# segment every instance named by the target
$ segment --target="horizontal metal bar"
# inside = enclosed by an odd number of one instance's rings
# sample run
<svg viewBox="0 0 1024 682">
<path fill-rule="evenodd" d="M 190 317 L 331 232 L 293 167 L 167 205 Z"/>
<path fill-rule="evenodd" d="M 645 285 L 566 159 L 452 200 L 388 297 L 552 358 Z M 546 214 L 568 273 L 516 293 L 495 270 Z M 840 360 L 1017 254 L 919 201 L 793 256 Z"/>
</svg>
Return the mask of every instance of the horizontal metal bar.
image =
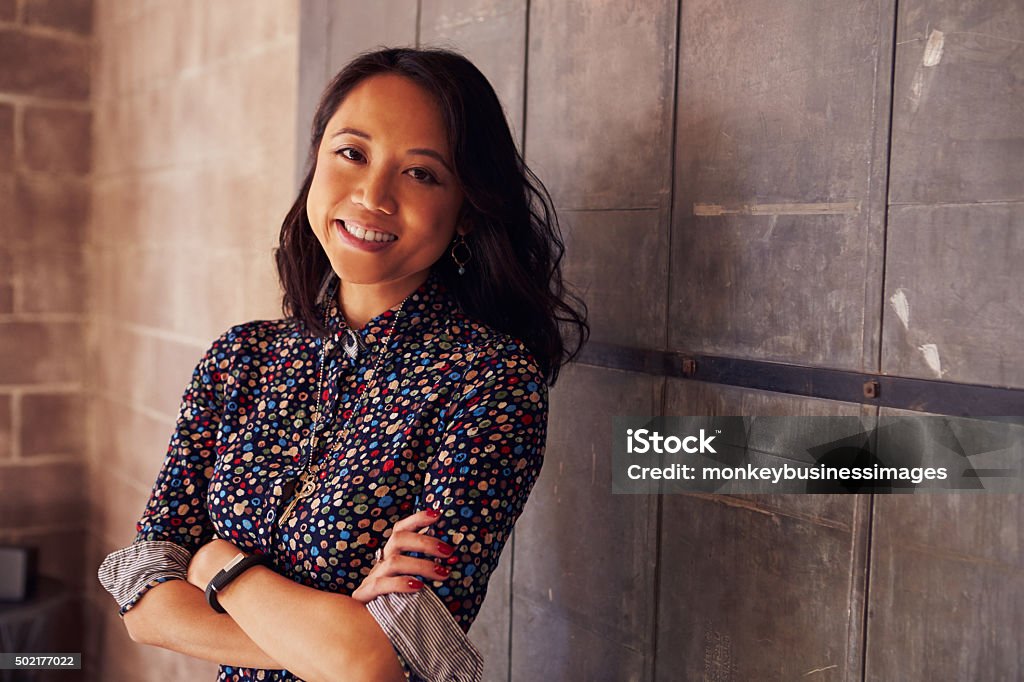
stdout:
<svg viewBox="0 0 1024 682">
<path fill-rule="evenodd" d="M 944 415 L 972 417 L 1024 416 L 1024 389 L 1006 388 L 902 377 L 718 356 L 690 354 L 629 347 L 590 341 L 582 351 L 578 359 L 581 364 L 675 378 L 682 378 L 754 389 Z"/>
</svg>

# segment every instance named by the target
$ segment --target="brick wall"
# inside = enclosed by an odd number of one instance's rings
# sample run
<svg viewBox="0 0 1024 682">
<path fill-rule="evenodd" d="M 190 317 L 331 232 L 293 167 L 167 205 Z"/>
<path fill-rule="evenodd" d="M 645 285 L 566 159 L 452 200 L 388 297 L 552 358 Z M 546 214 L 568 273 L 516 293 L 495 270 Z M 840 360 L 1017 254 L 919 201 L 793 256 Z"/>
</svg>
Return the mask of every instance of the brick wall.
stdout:
<svg viewBox="0 0 1024 682">
<path fill-rule="evenodd" d="M 88 305 L 83 240 L 89 213 L 91 140 L 90 73 L 92 16 L 90 0 L 0 0 L 0 367 L 0 544 L 30 545 L 38 548 L 41 572 L 64 581 L 70 595 L 45 626 L 39 645 L 63 650 L 82 650 L 83 539 L 86 528 L 83 486 L 86 443 L 84 314 Z"/>
<path fill-rule="evenodd" d="M 157 2 L 97 0 L 94 17 L 96 49 L 93 72 L 94 143 L 91 217 L 85 239 L 92 304 L 88 311 L 88 373 L 85 379 L 94 428 L 88 449 L 90 499 L 95 521 L 89 529 L 86 564 L 92 572 L 107 552 L 128 544 L 166 452 L 181 394 L 197 361 L 213 339 L 232 325 L 250 319 L 280 316 L 280 295 L 270 256 L 281 221 L 293 198 L 293 174 L 298 14 L 297 2 L 170 0 Z M 112 599 L 92 580 L 87 616 L 98 632 L 95 655 L 102 663 L 99 679 L 133 680 L 214 679 L 214 665 L 131 642 L 124 632 Z"/>
</svg>

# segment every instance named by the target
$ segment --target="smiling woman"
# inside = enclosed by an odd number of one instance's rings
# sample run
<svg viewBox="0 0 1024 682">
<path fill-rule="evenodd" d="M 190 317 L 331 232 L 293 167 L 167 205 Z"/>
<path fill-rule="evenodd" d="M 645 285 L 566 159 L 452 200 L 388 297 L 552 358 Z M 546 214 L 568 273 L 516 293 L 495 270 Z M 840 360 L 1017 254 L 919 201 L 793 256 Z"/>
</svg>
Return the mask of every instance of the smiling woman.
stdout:
<svg viewBox="0 0 1024 682">
<path fill-rule="evenodd" d="M 277 256 L 285 318 L 238 324 L 216 340 L 199 363 L 183 398 L 175 432 L 133 544 L 107 556 L 99 579 L 115 598 L 132 639 L 221 663 L 220 680 L 480 680 L 483 661 L 466 635 L 480 608 L 492 573 L 541 469 L 546 438 L 548 388 L 589 335 L 585 307 L 563 288 L 560 268 L 563 246 L 549 196 L 518 155 L 495 92 L 473 64 L 449 51 L 397 49 L 362 54 L 331 81 L 314 117 L 308 174 L 282 226 Z"/>
<path fill-rule="evenodd" d="M 308 220 L 341 283 L 341 297 L 348 321 L 360 327 L 381 304 L 395 303 L 425 280 L 431 267 L 447 249 L 456 230 L 464 237 L 470 225 L 455 225 L 465 196 L 450 163 L 448 137 L 439 108 L 430 93 L 408 78 L 391 73 L 369 77 L 354 87 L 328 122 L 327 132 L 320 144 L 306 204 Z"/>
</svg>

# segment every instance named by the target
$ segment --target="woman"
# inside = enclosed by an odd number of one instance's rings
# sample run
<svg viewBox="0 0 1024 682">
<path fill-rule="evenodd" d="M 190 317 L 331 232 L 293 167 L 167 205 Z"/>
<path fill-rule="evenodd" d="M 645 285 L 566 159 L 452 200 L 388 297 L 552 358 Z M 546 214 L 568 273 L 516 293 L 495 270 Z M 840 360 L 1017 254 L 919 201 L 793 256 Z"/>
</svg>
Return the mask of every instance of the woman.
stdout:
<svg viewBox="0 0 1024 682">
<path fill-rule="evenodd" d="M 323 95 L 313 122 L 310 169 L 283 226 L 276 255 L 287 318 L 236 325 L 215 341 L 197 366 L 184 398 L 169 452 L 131 546 L 110 554 L 100 568 L 100 579 L 117 600 L 131 638 L 221 663 L 220 680 L 474 680 L 480 678 L 481 659 L 465 635 L 483 602 L 489 576 L 540 471 L 546 435 L 547 389 L 589 336 L 584 305 L 563 289 L 560 268 L 563 246 L 546 191 L 518 155 L 494 90 L 470 62 L 448 51 L 395 49 L 363 54 L 337 75 Z M 563 334 L 577 338 L 571 353 Z"/>
</svg>

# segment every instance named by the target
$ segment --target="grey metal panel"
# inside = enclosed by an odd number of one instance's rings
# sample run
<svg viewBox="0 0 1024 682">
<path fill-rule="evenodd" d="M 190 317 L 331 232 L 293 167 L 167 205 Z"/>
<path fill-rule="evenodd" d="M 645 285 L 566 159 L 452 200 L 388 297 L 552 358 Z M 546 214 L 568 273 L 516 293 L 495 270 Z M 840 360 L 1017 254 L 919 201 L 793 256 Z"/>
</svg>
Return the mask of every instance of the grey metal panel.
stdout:
<svg viewBox="0 0 1024 682">
<path fill-rule="evenodd" d="M 1024 387 L 1024 270 L 1019 266 L 1024 249 L 1024 203 L 930 206 L 894 206 L 890 211 L 888 235 L 882 371 L 895 375 L 1013 387 Z"/>
<path fill-rule="evenodd" d="M 874 513 L 866 673 L 867 680 L 1016 680 L 1024 678 L 1024 651 L 1020 646 L 1020 633 L 1024 631 L 1024 556 L 1020 541 L 1024 531 L 1024 506 L 1019 495 L 973 494 L 876 496 Z M 919 414 L 883 409 L 880 416 Z"/>
<path fill-rule="evenodd" d="M 1024 50 L 1020 49 L 1024 30 L 1024 6 L 1013 0 L 993 0 L 965 3 L 961 0 L 901 0 L 895 77 L 890 202 L 895 203 L 943 203 L 1024 200 L 1024 116 L 1020 110 L 1024 95 Z"/>
<path fill-rule="evenodd" d="M 864 544 L 852 530 L 865 526 L 868 497 L 850 496 L 842 498 L 848 511 L 845 525 L 815 523 L 795 516 L 728 504 L 732 498 L 702 498 L 686 495 L 671 495 L 664 498 L 659 594 L 657 680 L 715 679 L 728 680 L 859 680 L 859 646 L 852 653 L 849 645 L 860 637 L 858 612 L 863 608 Z"/>
<path fill-rule="evenodd" d="M 309 145 L 312 120 L 322 91 L 329 80 L 327 60 L 330 26 L 328 0 L 302 0 L 300 8 L 298 96 L 296 126 L 296 146 L 295 183 L 298 188 L 306 174 L 310 162 Z"/>
<path fill-rule="evenodd" d="M 517 142 L 521 142 L 525 79 L 526 21 L 526 0 L 421 0 L 419 41 L 421 46 L 454 48 L 472 61 L 484 74 L 495 89 L 503 105 Z"/>
<path fill-rule="evenodd" d="M 371 2 L 333 2 L 329 5 L 330 17 L 328 60 L 328 72 L 330 78 L 354 57 L 361 52 L 380 47 L 407 47 L 416 45 L 418 3 L 407 0 L 375 0 Z"/>
<path fill-rule="evenodd" d="M 530 3 L 526 141 L 527 160 L 552 191 L 558 206 L 565 208 L 655 208 L 667 205 L 670 188 L 670 155 L 676 1 L 660 0 L 622 2 L 618 0 L 535 0 Z"/>
<path fill-rule="evenodd" d="M 561 211 L 560 218 L 566 243 L 565 276 L 576 288 L 588 306 L 592 340 L 639 348 L 665 349 L 665 283 L 668 273 L 668 212 L 661 210 L 638 211 Z"/>
<path fill-rule="evenodd" d="M 659 592 L 657 675 L 658 680 L 695 679 L 800 679 L 811 670 L 820 670 L 813 679 L 858 680 L 863 650 L 862 629 L 867 560 L 869 496 L 831 495 L 668 495 L 664 499 L 661 529 L 661 580 Z M 872 407 L 684 380 L 668 380 L 664 414 L 686 415 L 817 416 L 872 417 Z"/>
<path fill-rule="evenodd" d="M 663 380 L 625 372 L 572 365 L 565 370 L 551 393 L 551 413 L 560 417 L 550 423 L 544 469 L 516 531 L 512 634 L 512 680 L 647 680 L 653 661 L 657 498 L 653 496 L 611 496 L 610 414 L 654 414 L 660 406 Z"/>
<path fill-rule="evenodd" d="M 681 4 L 670 320 L 670 346 L 676 349 L 859 370 L 872 368 L 877 361 L 877 336 L 884 206 L 888 81 L 894 11 L 892 0 L 831 0 L 815 4 L 813 12 L 800 0 L 752 3 L 729 0 L 698 0 Z"/>
<path fill-rule="evenodd" d="M 503 550 L 497 569 L 489 577 L 486 598 L 469 632 L 469 637 L 481 654 L 484 661 L 484 682 L 495 682 L 508 680 L 509 649 L 513 561 L 515 536 L 514 532 Z"/>
</svg>

